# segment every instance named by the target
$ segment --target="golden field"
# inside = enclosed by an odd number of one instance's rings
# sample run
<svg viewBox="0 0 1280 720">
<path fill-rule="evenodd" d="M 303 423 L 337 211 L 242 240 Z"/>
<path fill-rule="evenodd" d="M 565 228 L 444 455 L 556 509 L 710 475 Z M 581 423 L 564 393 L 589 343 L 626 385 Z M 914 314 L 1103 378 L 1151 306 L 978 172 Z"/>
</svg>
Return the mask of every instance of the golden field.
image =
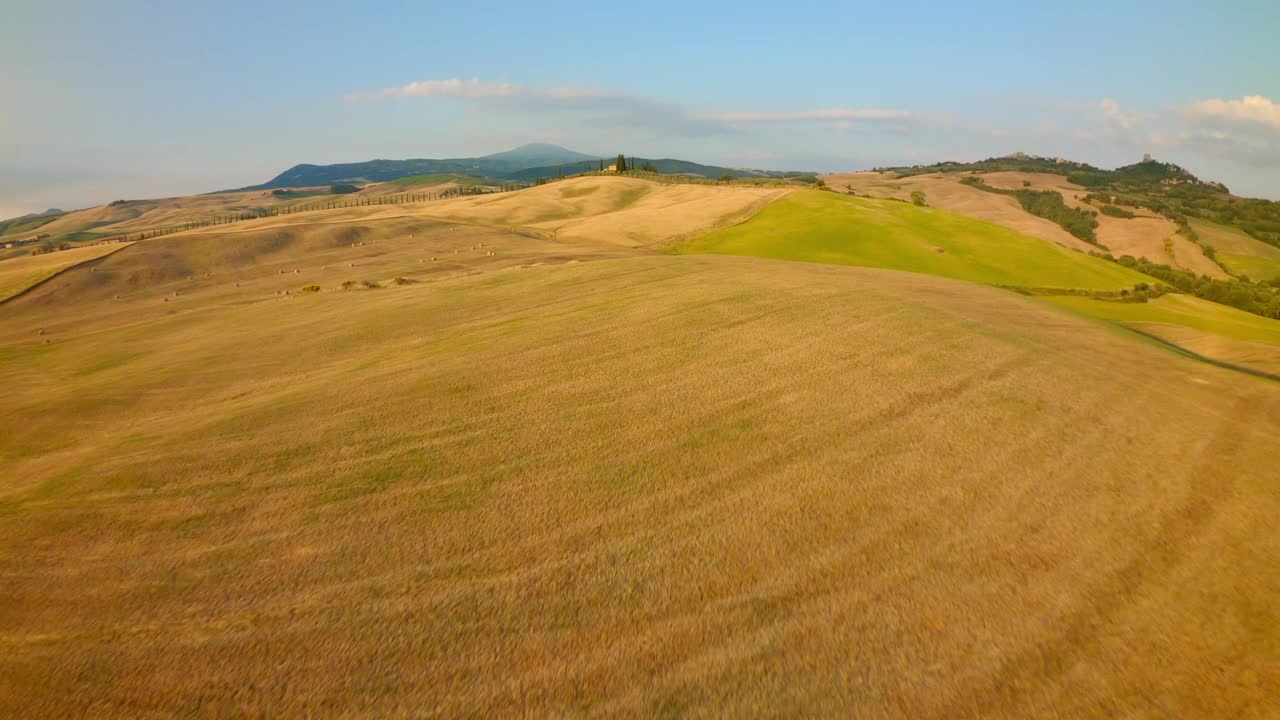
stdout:
<svg viewBox="0 0 1280 720">
<path fill-rule="evenodd" d="M 476 200 L 303 214 L 148 240 L 57 275 L 0 310 L 0 716 L 550 716 L 1273 717 L 1280 712 L 1280 530 L 1280 384 L 1198 362 L 1035 298 L 927 274 L 728 255 L 662 255 L 643 249 L 748 217 L 762 196 L 728 193 L 704 208 L 652 189 L 595 178 Z M 638 236 L 610 241 L 613 214 L 644 209 L 655 225 Z"/>
</svg>

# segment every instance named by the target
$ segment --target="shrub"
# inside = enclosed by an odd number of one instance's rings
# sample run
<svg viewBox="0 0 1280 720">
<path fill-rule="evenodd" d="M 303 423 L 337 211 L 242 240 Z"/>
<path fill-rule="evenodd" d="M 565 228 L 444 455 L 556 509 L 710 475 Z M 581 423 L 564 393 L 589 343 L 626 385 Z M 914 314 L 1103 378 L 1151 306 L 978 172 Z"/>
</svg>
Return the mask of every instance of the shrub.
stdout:
<svg viewBox="0 0 1280 720">
<path fill-rule="evenodd" d="M 344 280 L 341 284 L 341 289 L 348 290 L 353 288 L 357 285 L 356 281 L 348 279 L 349 280 Z"/>
<path fill-rule="evenodd" d="M 729 173 L 725 173 L 718 179 L 722 182 L 728 183 L 732 181 L 732 177 Z"/>
<path fill-rule="evenodd" d="M 313 283 L 302 286 L 300 289 L 301 292 L 319 292 L 321 288 L 320 285 Z"/>
<path fill-rule="evenodd" d="M 370 280 L 365 280 L 361 282 L 365 288 L 372 289 L 376 289 L 382 287 L 378 282 Z"/>
<path fill-rule="evenodd" d="M 330 191 L 333 194 L 349 194 L 358 192 L 360 188 L 351 184 L 336 184 L 331 186 Z"/>
<path fill-rule="evenodd" d="M 392 281 L 397 285 L 402 285 L 406 284 L 410 281 L 402 276 L 396 276 Z"/>
<path fill-rule="evenodd" d="M 1107 216 L 1128 219 L 1134 218 L 1135 214 L 1114 205 L 1107 204 L 1101 206 L 1099 209 L 1102 214 Z"/>
<path fill-rule="evenodd" d="M 1022 181 L 1022 187 L 1027 188 L 1031 187 L 1031 182 L 1027 180 L 1023 180 L 1025 181 Z"/>
<path fill-rule="evenodd" d="M 911 192 L 910 197 L 913 204 L 917 206 L 926 206 L 926 194 L 922 191 L 917 190 Z"/>
</svg>

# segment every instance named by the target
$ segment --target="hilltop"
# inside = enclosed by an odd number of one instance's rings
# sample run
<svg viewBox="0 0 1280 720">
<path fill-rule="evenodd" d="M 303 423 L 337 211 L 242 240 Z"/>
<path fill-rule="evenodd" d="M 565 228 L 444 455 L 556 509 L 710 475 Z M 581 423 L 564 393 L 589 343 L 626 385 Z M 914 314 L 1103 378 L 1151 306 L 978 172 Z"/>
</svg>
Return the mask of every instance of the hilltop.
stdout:
<svg viewBox="0 0 1280 720">
<path fill-rule="evenodd" d="M 416 175 L 457 173 L 491 178 L 497 180 L 521 180 L 530 181 L 597 170 L 601 163 L 612 164 L 615 156 L 593 156 L 550 144 L 529 144 L 511 150 L 474 158 L 383 160 L 327 165 L 300 164 L 289 169 L 265 183 L 239 189 L 243 191 L 291 187 L 316 186 L 342 182 L 383 182 Z M 685 173 L 713 178 L 728 175 L 732 177 L 780 177 L 804 173 L 778 173 L 704 165 L 675 159 L 652 160 L 643 158 L 633 158 L 636 165 L 651 163 L 662 173 Z"/>
</svg>

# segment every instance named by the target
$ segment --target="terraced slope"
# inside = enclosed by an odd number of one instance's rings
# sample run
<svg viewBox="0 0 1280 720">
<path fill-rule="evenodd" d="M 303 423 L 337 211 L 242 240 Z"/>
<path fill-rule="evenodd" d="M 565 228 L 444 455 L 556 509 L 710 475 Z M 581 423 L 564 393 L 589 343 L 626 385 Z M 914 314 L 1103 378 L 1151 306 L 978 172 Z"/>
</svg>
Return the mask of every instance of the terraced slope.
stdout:
<svg viewBox="0 0 1280 720">
<path fill-rule="evenodd" d="M 710 252 L 896 269 L 993 284 L 1050 288 L 1117 289 L 1150 279 L 1108 262 L 1062 248 L 999 226 L 943 211 L 898 202 L 848 197 L 829 192 L 800 191 L 774 202 L 745 223 L 707 234 L 678 248 L 680 252 Z"/>
<path fill-rule="evenodd" d="M 1280 385 L 1188 360 L 1013 293 L 911 273 L 729 256 L 619 258 L 569 264 L 494 266 L 479 242 L 504 243 L 504 252 L 577 247 L 487 230 L 418 224 L 351 247 L 314 225 L 248 266 L 215 248 L 258 237 L 160 238 L 104 260 L 95 276 L 125 282 L 125 263 L 162 265 L 170 255 L 213 276 L 165 304 L 160 296 L 192 280 L 163 278 L 116 302 L 89 302 L 87 268 L 17 303 L 0 321 L 0 643 L 0 715 L 572 715 L 752 714 L 765 705 L 784 715 L 937 717 L 1066 715 L 1270 718 L 1280 711 L 1280 642 L 1276 459 L 1280 454 Z M 448 249 L 471 251 L 474 273 L 370 290 L 279 296 L 273 293 L 311 252 L 388 278 L 422 249 Z M 54 327 L 56 343 L 40 345 L 35 326 Z"/>
</svg>

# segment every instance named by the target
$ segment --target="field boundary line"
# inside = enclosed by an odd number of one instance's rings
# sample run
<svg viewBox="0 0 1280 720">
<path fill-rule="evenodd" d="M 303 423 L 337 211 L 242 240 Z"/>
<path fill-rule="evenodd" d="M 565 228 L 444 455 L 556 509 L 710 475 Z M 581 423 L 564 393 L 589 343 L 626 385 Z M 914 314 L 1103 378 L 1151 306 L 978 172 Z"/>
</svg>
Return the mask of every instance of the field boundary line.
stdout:
<svg viewBox="0 0 1280 720">
<path fill-rule="evenodd" d="M 120 244 L 121 246 L 107 253 L 81 261 L 60 269 L 31 285 L 5 298 L 0 299 L 0 306 L 25 295 L 51 281 L 63 274 L 72 270 L 111 256 L 133 245 L 139 241 L 131 241 Z"/>
<path fill-rule="evenodd" d="M 1173 342 L 1152 333 L 1119 322 L 1107 321 L 1111 324 L 1137 334 L 1154 341 L 1184 356 L 1219 367 L 1240 372 L 1280 383 L 1280 375 L 1207 357 L 1179 345 Z"/>
</svg>

